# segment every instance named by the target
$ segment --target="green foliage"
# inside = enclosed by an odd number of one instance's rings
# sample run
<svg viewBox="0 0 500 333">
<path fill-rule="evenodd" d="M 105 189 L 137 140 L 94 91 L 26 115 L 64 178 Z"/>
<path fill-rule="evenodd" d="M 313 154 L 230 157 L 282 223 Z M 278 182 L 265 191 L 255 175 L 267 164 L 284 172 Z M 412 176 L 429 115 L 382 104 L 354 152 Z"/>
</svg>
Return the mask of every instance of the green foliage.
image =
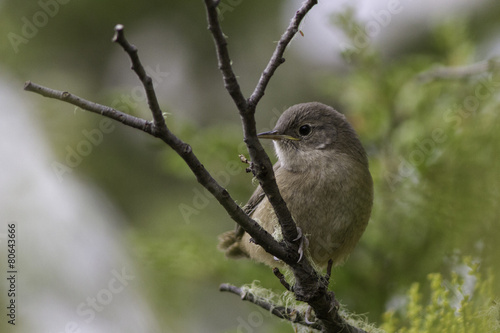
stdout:
<svg viewBox="0 0 500 333">
<path fill-rule="evenodd" d="M 482 273 L 479 264 L 469 257 L 454 265 L 454 269 L 451 274 L 431 273 L 427 275 L 427 283 L 423 286 L 417 282 L 412 283 L 406 294 L 404 303 L 396 308 L 388 311 L 383 316 L 383 321 L 378 328 L 368 322 L 366 317 L 350 313 L 345 306 L 341 306 L 340 313 L 352 325 L 371 333 L 433 333 L 437 332 L 446 333 L 474 333 L 486 332 L 491 333 L 500 332 L 500 299 L 496 299 L 492 296 L 495 282 L 495 277 L 490 268 L 485 274 Z M 277 306 L 282 306 L 295 309 L 304 316 L 307 309 L 307 304 L 295 300 L 292 292 L 277 293 L 263 287 L 259 281 L 254 282 L 241 288 L 246 291 Z M 296 332 L 314 332 L 316 331 L 301 325 L 293 325 Z M 450 278 L 444 276 L 449 274 Z"/>
<path fill-rule="evenodd" d="M 486 279 L 479 271 L 479 265 L 473 264 L 467 259 L 468 265 L 464 265 L 469 271 L 463 275 L 454 272 L 450 281 L 443 278 L 442 274 L 434 273 L 428 275 L 429 296 L 425 297 L 419 283 L 413 283 L 407 294 L 407 304 L 405 309 L 400 313 L 391 310 L 384 315 L 384 323 L 380 326 L 388 333 L 424 333 L 428 332 L 461 333 L 487 332 L 491 333 L 500 332 L 500 301 L 492 298 L 494 275 L 490 271 Z"/>
<path fill-rule="evenodd" d="M 368 40 L 360 46 L 358 33 L 363 25 L 355 21 L 354 11 L 350 9 L 333 19 L 350 40 L 344 47 L 344 56 L 348 70 L 341 76 L 325 76 L 321 86 L 325 94 L 332 97 L 354 125 L 368 150 L 371 171 L 375 181 L 375 202 L 371 221 L 358 247 L 347 264 L 335 276 L 336 283 L 344 298 L 348 295 L 349 309 L 358 312 L 368 312 L 370 320 L 377 320 L 387 303 L 409 285 L 416 282 L 422 285 L 431 271 L 446 272 L 453 268 L 450 258 L 457 254 L 478 257 L 485 267 L 499 275 L 500 249 L 497 239 L 500 235 L 498 226 L 500 193 L 499 189 L 500 151 L 500 123 L 499 119 L 500 73 L 493 64 L 485 71 L 447 79 L 435 77 L 437 67 L 457 72 L 457 67 L 470 65 L 481 60 L 476 54 L 477 40 L 472 37 L 467 19 L 458 18 L 438 23 L 422 37 L 427 42 L 417 51 L 404 52 L 387 57 Z M 493 285 L 492 293 L 498 295 L 500 291 L 498 285 Z"/>
<path fill-rule="evenodd" d="M 383 321 L 378 328 L 368 322 L 366 317 L 350 313 L 345 306 L 341 306 L 340 313 L 352 325 L 371 333 L 479 333 L 484 332 L 493 333 L 500 332 L 500 299 L 496 299 L 492 296 L 495 282 L 495 277 L 490 268 L 485 274 L 481 273 L 480 266 L 469 257 L 464 259 L 462 263 L 457 263 L 448 280 L 442 273 L 430 273 L 427 277 L 427 283 L 423 287 L 419 282 L 414 282 L 407 291 L 404 304 L 395 309 L 387 311 L 383 316 Z M 242 287 L 247 291 L 277 306 L 284 306 L 295 309 L 304 316 L 307 308 L 307 304 L 296 301 L 292 293 L 286 292 L 280 294 L 262 287 L 260 283 L 257 281 L 249 285 Z M 296 332 L 314 332 L 316 331 L 301 325 L 293 325 Z"/>
</svg>

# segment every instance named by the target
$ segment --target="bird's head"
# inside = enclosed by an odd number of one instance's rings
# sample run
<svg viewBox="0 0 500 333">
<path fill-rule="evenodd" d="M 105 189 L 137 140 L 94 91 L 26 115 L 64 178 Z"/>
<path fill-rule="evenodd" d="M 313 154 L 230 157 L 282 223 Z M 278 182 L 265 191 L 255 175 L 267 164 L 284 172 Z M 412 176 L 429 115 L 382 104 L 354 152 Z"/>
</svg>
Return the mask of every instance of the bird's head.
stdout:
<svg viewBox="0 0 500 333">
<path fill-rule="evenodd" d="M 258 134 L 259 139 L 270 139 L 274 140 L 275 149 L 282 166 L 287 169 L 298 172 L 317 167 L 322 167 L 324 163 L 332 163 L 336 160 L 346 158 L 353 159 L 363 164 L 368 164 L 365 152 L 354 130 L 343 115 L 327 105 L 315 102 L 294 105 L 286 110 L 277 121 L 275 128 L 271 131 Z"/>
</svg>

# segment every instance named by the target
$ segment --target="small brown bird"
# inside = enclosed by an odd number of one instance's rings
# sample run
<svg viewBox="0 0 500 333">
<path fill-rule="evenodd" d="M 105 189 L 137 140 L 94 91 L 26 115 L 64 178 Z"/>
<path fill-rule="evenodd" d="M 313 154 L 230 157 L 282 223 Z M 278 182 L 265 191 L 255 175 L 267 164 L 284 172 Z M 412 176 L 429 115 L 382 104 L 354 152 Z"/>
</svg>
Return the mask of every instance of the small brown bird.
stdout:
<svg viewBox="0 0 500 333">
<path fill-rule="evenodd" d="M 293 105 L 283 113 L 272 131 L 259 134 L 259 138 L 273 140 L 278 161 L 274 166 L 276 181 L 281 194 L 289 209 L 295 222 L 308 242 L 305 253 L 317 266 L 324 267 L 331 258 L 335 264 L 342 263 L 355 247 L 366 227 L 370 216 L 373 200 L 373 183 L 368 167 L 366 153 L 354 130 L 343 115 L 327 105 L 315 102 Z M 274 257 L 266 252 L 259 246 L 250 241 L 250 237 L 240 226 L 233 230 L 220 235 L 220 248 L 231 258 L 248 257 L 271 266 L 283 266 Z M 279 241 L 281 236 L 281 230 L 273 209 L 260 185 L 243 209 Z"/>
</svg>

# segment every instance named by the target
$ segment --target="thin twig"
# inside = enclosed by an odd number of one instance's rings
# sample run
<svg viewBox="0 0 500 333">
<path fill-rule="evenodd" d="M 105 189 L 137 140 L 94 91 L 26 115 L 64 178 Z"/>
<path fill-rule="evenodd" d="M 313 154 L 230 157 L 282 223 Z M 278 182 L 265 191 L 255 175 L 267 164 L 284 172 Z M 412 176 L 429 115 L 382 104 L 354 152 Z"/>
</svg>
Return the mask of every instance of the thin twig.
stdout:
<svg viewBox="0 0 500 333">
<path fill-rule="evenodd" d="M 279 279 L 280 283 L 284 286 L 286 290 L 291 291 L 293 291 L 290 289 L 292 289 L 290 285 L 286 280 L 284 276 L 276 266 L 274 269 L 273 267 L 273 272 L 275 276 Z"/>
<path fill-rule="evenodd" d="M 27 81 L 24 86 L 24 90 L 36 93 L 42 96 L 66 102 L 88 111 L 99 114 L 120 122 L 128 126 L 139 129 L 147 133 L 152 134 L 152 122 L 132 116 L 110 107 L 86 100 L 80 97 L 65 91 L 60 91 L 45 87 L 29 81 Z"/>
<path fill-rule="evenodd" d="M 278 306 L 268 302 L 263 298 L 243 289 L 229 284 L 220 284 L 219 290 L 233 293 L 240 296 L 242 300 L 248 301 L 270 312 L 274 315 L 282 319 L 288 320 L 293 323 L 302 325 L 318 330 L 322 330 L 322 326 L 319 322 L 309 323 L 307 322 L 304 317 L 298 310 L 282 306 Z"/>
<path fill-rule="evenodd" d="M 33 92 L 46 97 L 69 103 L 88 111 L 99 114 L 145 132 L 162 140 L 170 146 L 178 155 L 182 157 L 197 179 L 197 181 L 209 191 L 219 202 L 225 209 L 232 219 L 239 224 L 268 252 L 278 257 L 285 257 L 287 253 L 286 249 L 279 243 L 255 221 L 249 217 L 233 199 L 229 194 L 211 175 L 205 168 L 193 152 L 191 146 L 181 140 L 170 131 L 166 125 L 161 129 L 161 124 L 164 120 L 163 115 L 160 120 L 156 119 L 161 113 L 159 107 L 154 107 L 151 111 L 155 116 L 155 122 L 159 124 L 154 126 L 153 122 L 132 116 L 110 107 L 89 101 L 65 91 L 60 91 L 49 88 L 27 81 L 24 88 L 27 91 Z M 151 85 L 152 93 L 147 94 L 149 107 L 157 105 L 156 98 L 153 87 Z M 125 39 L 124 35 L 121 33 L 120 38 L 125 45 L 130 45 Z M 135 64 L 141 64 L 138 59 Z M 146 83 L 144 88 L 149 89 Z M 153 101 L 148 99 L 153 97 Z M 143 74 L 136 73 L 140 76 Z"/>
<path fill-rule="evenodd" d="M 298 255 L 299 243 L 295 240 L 299 239 L 296 225 L 280 193 L 276 183 L 273 168 L 268 156 L 256 136 L 255 123 L 255 113 L 257 105 L 262 97 L 269 82 L 276 70 L 284 61 L 283 54 L 291 41 L 298 31 L 298 28 L 303 19 L 317 2 L 317 0 L 306 0 L 294 16 L 285 32 L 281 37 L 274 52 L 260 78 L 253 93 L 247 101 L 248 107 L 244 113 L 240 112 L 242 120 L 246 143 L 254 166 L 253 171 L 275 212 L 282 231 L 284 241 L 291 250 L 292 255 L 288 258 L 282 258 L 288 265 L 293 261 L 298 263 L 300 256 Z"/>
<path fill-rule="evenodd" d="M 208 28 L 212 34 L 216 50 L 218 61 L 218 65 L 221 72 L 226 89 L 233 99 L 241 116 L 244 135 L 244 140 L 247 146 L 252 163 L 251 168 L 268 198 L 277 216 L 278 221 L 283 231 L 283 237 L 285 242 L 289 242 L 291 249 L 294 246 L 291 241 L 296 238 L 296 227 L 276 184 L 271 162 L 264 149 L 260 143 L 257 137 L 255 118 L 255 108 L 250 109 L 248 104 L 242 93 L 231 65 L 231 61 L 227 47 L 227 42 L 219 22 L 217 8 L 219 1 L 209 0 L 205 0 L 207 14 Z M 286 257 L 277 257 L 288 263 L 297 260 L 291 250 Z"/>
<path fill-rule="evenodd" d="M 255 115 L 256 106 L 262 96 L 267 85 L 277 68 L 282 62 L 283 53 L 293 37 L 297 33 L 300 23 L 307 13 L 318 2 L 314 0 L 305 1 L 294 17 L 286 31 L 279 41 L 276 49 L 261 77 L 254 93 L 248 100 L 244 98 L 231 65 L 231 61 L 227 47 L 227 42 L 218 19 L 217 6 L 220 1 L 205 0 L 209 29 L 212 34 L 216 48 L 219 66 L 227 90 L 232 97 L 240 113 L 246 143 L 252 162 L 252 170 L 273 208 L 275 212 L 282 231 L 284 241 L 291 250 L 286 257 L 278 257 L 288 264 L 298 261 L 298 242 L 294 242 L 297 237 L 297 229 L 292 217 L 278 189 L 275 179 L 271 161 L 257 138 Z"/>
<path fill-rule="evenodd" d="M 323 283 L 323 277 L 319 276 L 306 258 L 298 262 L 299 255 L 298 253 L 299 245 L 296 241 L 298 234 L 297 229 L 292 217 L 278 189 L 270 160 L 257 137 L 255 118 L 256 107 L 277 67 L 283 63 L 283 53 L 293 37 L 297 33 L 300 23 L 307 13 L 318 2 L 314 0 L 307 0 L 296 13 L 285 33 L 281 38 L 275 51 L 261 77 L 251 98 L 245 101 L 232 68 L 227 46 L 227 42 L 221 29 L 216 10 L 219 1 L 211 0 L 205 0 L 209 25 L 215 44 L 220 68 L 226 88 L 233 99 L 240 113 L 244 134 L 244 140 L 247 146 L 252 164 L 252 171 L 259 182 L 274 210 L 281 228 L 287 254 L 285 257 L 275 256 L 281 259 L 291 267 L 296 279 L 294 291 L 297 298 L 310 304 L 321 322 L 322 332 L 358 332 L 358 329 L 350 326 L 339 315 L 337 311 L 331 312 L 331 305 L 334 300 Z"/>
<path fill-rule="evenodd" d="M 164 117 L 158 102 L 152 79 L 146 72 L 139 59 L 137 48 L 126 40 L 124 33 L 124 26 L 120 24 L 115 26 L 115 34 L 113 37 L 112 41 L 118 43 L 125 51 L 129 56 L 132 63 L 132 68 L 139 78 L 144 86 L 147 97 L 148 104 L 153 116 L 155 128 L 160 131 L 164 131 L 167 129 Z"/>
<path fill-rule="evenodd" d="M 289 43 L 298 30 L 298 26 L 303 18 L 317 1 L 307 0 L 297 13 L 280 41 L 274 54 L 259 81 L 250 102 L 244 99 L 232 69 L 226 42 L 218 21 L 216 7 L 219 1 L 213 0 L 205 0 L 208 15 L 209 27 L 214 37 L 221 71 L 223 76 L 226 88 L 233 98 L 241 115 L 245 138 L 252 162 L 252 170 L 259 181 L 274 209 L 283 232 L 285 246 L 278 242 L 255 221 L 247 215 L 222 186 L 220 186 L 200 162 L 193 152 L 191 147 L 173 134 L 167 127 L 157 100 L 152 81 L 142 66 L 135 47 L 127 42 L 121 24 L 116 27 L 114 41 L 120 44 L 128 54 L 132 62 L 132 67 L 142 82 L 146 91 L 149 107 L 153 115 L 154 122 L 134 117 L 109 107 L 88 101 L 67 92 L 58 91 L 29 82 L 25 86 L 25 90 L 73 104 L 83 109 L 94 112 L 121 122 L 126 125 L 136 128 L 161 139 L 182 157 L 198 180 L 219 202 L 226 210 L 233 220 L 243 227 L 248 234 L 267 252 L 285 261 L 292 269 L 296 279 L 294 290 L 297 298 L 310 304 L 319 320 L 315 325 L 324 332 L 363 332 L 347 324 L 336 311 L 331 311 L 333 296 L 329 293 L 320 276 L 314 270 L 307 259 L 297 262 L 299 246 L 292 241 L 297 237 L 297 229 L 276 184 L 271 162 L 257 138 L 254 114 L 258 102 L 263 95 L 266 87 L 275 70 L 282 62 L 283 53 Z M 293 310 L 282 307 L 272 308 L 272 304 L 261 302 L 260 306 L 267 307 L 276 315 L 293 317 L 297 315 Z M 310 326 L 301 319 L 296 323 Z"/>
<path fill-rule="evenodd" d="M 218 68 L 221 70 L 226 89 L 229 93 L 236 105 L 239 111 L 241 112 L 247 109 L 247 102 L 242 93 L 235 74 L 232 68 L 232 64 L 227 47 L 227 42 L 219 23 L 217 8 L 219 1 L 213 0 L 205 0 L 205 2 L 207 13 L 208 29 L 210 30 L 213 37 L 216 48 L 216 52 L 218 57 Z"/>
<path fill-rule="evenodd" d="M 264 96 L 265 90 L 271 78 L 276 70 L 285 60 L 283 57 L 285 50 L 293 38 L 299 30 L 300 23 L 309 11 L 317 4 L 317 0 L 309 0 L 304 2 L 294 16 L 285 32 L 280 39 L 276 48 L 269 62 L 263 72 L 258 82 L 254 91 L 249 99 L 249 104 L 255 107 L 262 97 Z"/>
</svg>

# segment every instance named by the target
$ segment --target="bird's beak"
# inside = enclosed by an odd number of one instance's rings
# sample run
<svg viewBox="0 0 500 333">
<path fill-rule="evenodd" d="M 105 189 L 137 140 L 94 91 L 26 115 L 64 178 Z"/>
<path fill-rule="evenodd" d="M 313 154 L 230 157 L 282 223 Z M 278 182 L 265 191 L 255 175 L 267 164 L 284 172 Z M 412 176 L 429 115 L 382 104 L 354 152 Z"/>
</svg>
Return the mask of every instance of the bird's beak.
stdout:
<svg viewBox="0 0 500 333">
<path fill-rule="evenodd" d="M 291 136 L 282 134 L 278 134 L 278 131 L 274 130 L 272 131 L 260 133 L 257 135 L 259 139 L 266 139 L 279 140 L 283 140 L 287 139 L 288 140 L 299 141 L 300 139 L 301 138 L 296 138 Z"/>
</svg>

